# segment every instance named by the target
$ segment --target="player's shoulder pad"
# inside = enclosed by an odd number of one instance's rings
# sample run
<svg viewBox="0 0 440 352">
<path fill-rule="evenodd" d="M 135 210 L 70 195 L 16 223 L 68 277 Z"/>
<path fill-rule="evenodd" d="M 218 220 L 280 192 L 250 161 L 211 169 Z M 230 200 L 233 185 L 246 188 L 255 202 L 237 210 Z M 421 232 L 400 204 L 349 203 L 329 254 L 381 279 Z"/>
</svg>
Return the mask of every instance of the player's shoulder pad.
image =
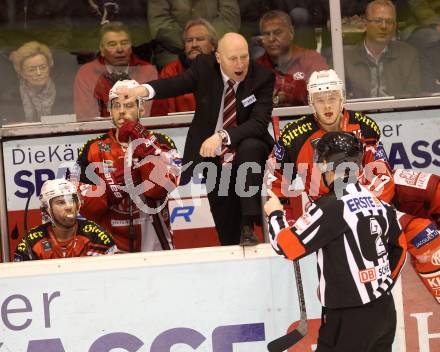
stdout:
<svg viewBox="0 0 440 352">
<path fill-rule="evenodd" d="M 113 240 L 111 234 L 104 229 L 103 227 L 90 220 L 78 219 L 78 233 L 88 238 L 94 240 L 92 239 L 98 238 L 102 243 L 107 244 L 112 244 Z"/>
<path fill-rule="evenodd" d="M 350 111 L 350 118 L 351 122 L 356 122 L 360 124 L 362 135 L 366 138 L 375 138 L 379 141 L 381 134 L 381 132 L 380 128 L 374 119 L 360 112 L 358 112 Z"/>
<path fill-rule="evenodd" d="M 48 229 L 49 223 L 44 223 L 33 228 L 25 235 L 25 239 L 27 243 L 31 248 L 36 243 L 42 239 L 42 238 L 47 237 L 48 233 Z"/>
<path fill-rule="evenodd" d="M 280 134 L 278 145 L 285 147 L 289 147 L 296 141 L 310 135 L 315 131 L 314 126 L 314 122 L 313 118 L 309 115 L 304 115 L 297 119 L 291 121 L 285 125 Z"/>
<path fill-rule="evenodd" d="M 79 150 L 78 155 L 79 159 L 80 158 L 84 155 L 87 156 L 88 151 L 93 143 L 98 142 L 96 141 L 101 142 L 107 138 L 108 136 L 108 134 L 106 133 L 101 135 L 90 139 L 83 144 Z"/>
<path fill-rule="evenodd" d="M 176 149 L 176 146 L 174 141 L 167 135 L 163 133 L 159 132 L 153 132 L 153 134 L 156 138 L 159 144 L 162 149 Z"/>
</svg>

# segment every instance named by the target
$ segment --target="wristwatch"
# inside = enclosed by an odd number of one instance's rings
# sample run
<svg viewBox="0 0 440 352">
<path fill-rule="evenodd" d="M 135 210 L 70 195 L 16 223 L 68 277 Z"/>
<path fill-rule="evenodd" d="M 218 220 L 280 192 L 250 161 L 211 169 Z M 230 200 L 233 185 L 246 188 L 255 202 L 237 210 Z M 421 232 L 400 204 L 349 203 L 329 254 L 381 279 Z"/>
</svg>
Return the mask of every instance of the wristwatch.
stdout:
<svg viewBox="0 0 440 352">
<path fill-rule="evenodd" d="M 228 144 L 228 135 L 226 131 L 224 130 L 219 130 L 217 133 L 220 135 L 223 146 L 224 145 Z"/>
</svg>

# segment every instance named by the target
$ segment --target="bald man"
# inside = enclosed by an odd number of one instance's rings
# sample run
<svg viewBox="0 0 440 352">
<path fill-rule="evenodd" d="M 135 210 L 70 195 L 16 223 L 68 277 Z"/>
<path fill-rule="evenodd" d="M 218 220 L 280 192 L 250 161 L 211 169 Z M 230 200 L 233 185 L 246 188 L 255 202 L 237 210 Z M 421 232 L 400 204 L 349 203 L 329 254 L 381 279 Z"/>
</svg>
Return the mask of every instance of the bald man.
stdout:
<svg viewBox="0 0 440 352">
<path fill-rule="evenodd" d="M 217 51 L 213 54 L 199 54 L 189 69 L 179 76 L 149 82 L 141 87 L 120 90 L 120 95 L 141 96 L 160 99 L 191 93 L 196 96 L 196 111 L 187 136 L 183 158 L 184 169 L 181 179 L 181 184 L 189 183 L 192 177 L 198 179 L 202 174 L 206 178 L 209 202 L 221 245 L 256 245 L 258 240 L 254 232 L 254 225 L 261 223 L 261 188 L 265 162 L 274 142 L 268 131 L 268 125 L 271 120 L 274 76 L 271 71 L 250 62 L 247 42 L 244 37 L 236 33 L 227 33 L 219 40 Z M 231 156 L 231 161 L 226 163 Z"/>
</svg>

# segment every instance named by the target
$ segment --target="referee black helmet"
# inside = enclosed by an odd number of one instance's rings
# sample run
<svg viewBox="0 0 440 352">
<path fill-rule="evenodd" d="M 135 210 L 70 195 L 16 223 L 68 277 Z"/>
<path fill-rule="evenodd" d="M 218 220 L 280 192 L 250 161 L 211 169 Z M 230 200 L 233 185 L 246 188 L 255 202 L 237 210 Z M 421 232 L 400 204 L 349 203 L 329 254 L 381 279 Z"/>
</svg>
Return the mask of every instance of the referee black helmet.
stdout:
<svg viewBox="0 0 440 352">
<path fill-rule="evenodd" d="M 315 150 L 315 161 L 319 163 L 333 163 L 333 168 L 335 168 L 342 163 L 346 163 L 351 162 L 357 164 L 359 168 L 361 167 L 363 152 L 363 145 L 355 135 L 347 132 L 328 132 L 316 142 Z"/>
</svg>

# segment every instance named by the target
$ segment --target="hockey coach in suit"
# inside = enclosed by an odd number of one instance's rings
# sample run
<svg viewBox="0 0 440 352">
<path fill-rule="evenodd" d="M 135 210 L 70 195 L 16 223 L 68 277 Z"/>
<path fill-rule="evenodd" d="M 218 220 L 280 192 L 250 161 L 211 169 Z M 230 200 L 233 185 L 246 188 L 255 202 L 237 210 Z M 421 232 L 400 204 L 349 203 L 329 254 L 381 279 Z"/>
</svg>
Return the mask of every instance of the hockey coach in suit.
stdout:
<svg viewBox="0 0 440 352">
<path fill-rule="evenodd" d="M 124 89 L 120 90 L 121 95 L 130 96 L 134 95 L 160 99 L 181 95 L 187 93 L 194 93 L 196 100 L 196 111 L 187 136 L 182 164 L 193 163 L 182 173 L 181 184 L 187 183 L 193 175 L 197 176 L 200 172 L 208 176 L 207 180 L 209 189 L 211 172 L 196 165 L 202 162 L 211 162 L 217 166 L 215 185 L 208 195 L 209 202 L 220 241 L 222 245 L 254 245 L 258 243 L 253 226 L 261 221 L 261 199 L 260 195 L 265 162 L 274 143 L 268 129 L 273 106 L 272 95 L 274 84 L 274 75 L 269 70 L 250 61 L 248 45 L 244 37 L 236 33 L 227 33 L 219 41 L 216 53 L 207 55 L 199 54 L 189 69 L 182 74 L 174 77 L 149 82 L 141 87 L 130 90 Z M 252 163 L 253 167 L 241 167 L 237 178 L 237 170 L 245 163 Z M 232 172 L 228 180 L 226 169 Z M 228 191 L 223 189 L 229 185 Z M 220 180 L 223 171 L 222 183 Z M 232 161 L 227 163 L 232 156 Z M 243 169 L 247 170 L 242 174 Z"/>
</svg>

